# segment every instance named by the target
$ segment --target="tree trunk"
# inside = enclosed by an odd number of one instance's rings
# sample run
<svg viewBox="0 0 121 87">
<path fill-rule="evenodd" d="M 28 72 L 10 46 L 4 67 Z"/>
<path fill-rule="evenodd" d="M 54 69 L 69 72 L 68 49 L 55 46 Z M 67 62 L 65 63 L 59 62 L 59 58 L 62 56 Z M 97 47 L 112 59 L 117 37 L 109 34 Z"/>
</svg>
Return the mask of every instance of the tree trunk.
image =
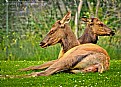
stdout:
<svg viewBox="0 0 121 87">
<path fill-rule="evenodd" d="M 77 38 L 78 36 L 78 22 L 80 14 L 81 8 L 82 8 L 83 0 L 80 0 L 80 1 L 77 11 L 75 15 L 75 34 Z"/>
<path fill-rule="evenodd" d="M 98 17 L 98 9 L 100 4 L 100 0 L 97 0 L 96 10 L 95 15 L 95 17 Z"/>
</svg>

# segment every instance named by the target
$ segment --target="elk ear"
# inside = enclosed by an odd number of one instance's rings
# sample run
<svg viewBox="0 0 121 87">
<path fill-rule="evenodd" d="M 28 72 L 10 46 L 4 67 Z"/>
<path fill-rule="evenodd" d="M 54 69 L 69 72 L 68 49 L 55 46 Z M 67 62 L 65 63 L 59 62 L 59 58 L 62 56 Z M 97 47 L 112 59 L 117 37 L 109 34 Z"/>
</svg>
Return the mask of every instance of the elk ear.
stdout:
<svg viewBox="0 0 121 87">
<path fill-rule="evenodd" d="M 100 20 L 97 18 L 91 18 L 91 21 L 94 23 L 96 23 Z"/>
<path fill-rule="evenodd" d="M 88 18 L 84 17 L 83 18 L 82 16 L 81 21 L 88 22 Z"/>
<path fill-rule="evenodd" d="M 70 11 L 61 19 L 63 20 L 60 20 L 61 25 L 63 28 L 64 24 L 69 23 L 69 22 L 71 18 L 71 12 Z"/>
<path fill-rule="evenodd" d="M 91 19 L 90 18 L 82 17 L 81 19 L 82 21 L 90 23 L 91 21 Z"/>
</svg>

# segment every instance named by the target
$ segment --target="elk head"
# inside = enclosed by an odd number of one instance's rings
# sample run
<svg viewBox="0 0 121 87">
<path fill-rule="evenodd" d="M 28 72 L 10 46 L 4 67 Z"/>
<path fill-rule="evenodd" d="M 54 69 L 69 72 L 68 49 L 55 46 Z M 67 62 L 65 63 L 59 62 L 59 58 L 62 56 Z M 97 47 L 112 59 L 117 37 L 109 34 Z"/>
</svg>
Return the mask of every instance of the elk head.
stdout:
<svg viewBox="0 0 121 87">
<path fill-rule="evenodd" d="M 66 37 L 65 36 L 66 29 L 66 25 L 70 20 L 71 16 L 71 12 L 68 12 L 63 18 L 62 20 L 58 20 L 52 27 L 51 29 L 45 37 L 40 43 L 40 46 L 43 48 L 48 46 L 53 45 L 57 43 L 61 42 L 62 38 Z"/>
<path fill-rule="evenodd" d="M 93 33 L 99 36 L 108 36 L 112 35 L 113 36 L 115 34 L 114 31 L 113 31 L 103 23 L 97 18 L 88 18 L 90 19 L 83 17 L 81 20 L 87 23 L 87 26 L 92 29 Z"/>
</svg>

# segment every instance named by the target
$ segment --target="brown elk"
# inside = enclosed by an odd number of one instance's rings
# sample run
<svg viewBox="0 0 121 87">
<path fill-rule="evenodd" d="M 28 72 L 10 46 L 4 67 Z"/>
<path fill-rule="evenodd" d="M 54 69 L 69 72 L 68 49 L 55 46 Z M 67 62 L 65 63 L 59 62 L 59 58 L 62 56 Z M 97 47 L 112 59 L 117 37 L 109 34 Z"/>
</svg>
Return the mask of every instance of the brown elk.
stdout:
<svg viewBox="0 0 121 87">
<path fill-rule="evenodd" d="M 88 43 L 97 43 L 98 38 L 99 34 L 100 36 L 109 35 L 114 35 L 114 32 L 100 21 L 99 19 L 95 18 L 88 18 L 90 19 L 86 18 L 82 18 L 83 21 L 87 23 L 86 29 L 85 30 L 83 34 L 78 40 L 79 40 L 79 42 L 76 40 L 76 38 L 73 34 L 72 36 L 74 36 L 73 38 L 70 36 L 71 38 L 66 37 L 70 40 L 65 42 L 62 39 L 60 43 L 62 43 L 62 40 L 64 44 L 68 45 L 64 47 L 62 45 L 62 48 L 59 54 L 59 57 L 57 58 L 61 58 L 63 55 L 65 53 L 70 49 L 78 45 L 79 45 L 79 43 L 80 41 L 80 44 L 81 44 Z M 57 61 L 58 60 L 54 60 L 50 61 L 41 65 L 28 67 L 29 68 L 20 69 L 23 71 L 38 69 L 43 69 L 48 67 L 53 64 L 53 63 Z M 64 23 L 64 21 L 66 21 L 70 19 L 70 15 L 68 14 L 64 16 L 64 17 L 60 22 L 60 23 Z M 55 27 L 56 29 L 58 25 L 58 22 L 53 25 L 51 30 L 53 30 L 49 33 L 53 33 Z M 46 45 L 47 44 L 50 45 L 48 43 L 44 44 L 46 43 L 41 42 L 43 43 L 39 44 L 43 46 L 41 47 L 45 47 Z M 66 28 L 70 27 L 68 26 L 63 28 L 65 28 L 66 31 Z M 61 24 L 61 26 L 66 26 L 63 24 Z M 67 35 L 72 35 L 69 33 L 68 33 Z M 53 35 L 53 37 L 55 36 L 56 38 L 56 35 Z M 55 42 L 53 39 L 52 40 Z M 63 35 L 62 33 L 61 35 Z"/>
<path fill-rule="evenodd" d="M 68 70 L 70 72 L 76 73 L 83 72 L 90 72 L 89 70 L 92 68 L 91 72 L 94 69 L 98 70 L 98 72 L 103 73 L 101 72 L 105 71 L 109 69 L 109 63 L 110 57 L 109 57 L 107 52 L 101 47 L 97 45 L 89 43 L 89 44 L 78 45 L 80 44 L 76 38 L 70 27 L 67 23 L 69 22 L 71 13 L 70 12 L 65 15 L 65 17 L 61 20 L 56 22 L 52 27 L 50 31 L 42 41 L 40 44 L 41 47 L 45 47 L 56 44 L 56 43 L 60 43 L 63 49 L 63 51 L 66 51 L 61 58 L 60 58 L 54 61 L 57 61 L 52 63 L 54 64 L 50 64 L 49 69 L 48 67 L 45 71 L 33 73 L 30 75 L 35 76 L 47 76 L 57 72 Z M 70 44 L 71 46 L 73 43 L 74 47 L 72 48 L 70 48 Z"/>
<path fill-rule="evenodd" d="M 86 22 L 86 28 L 82 36 L 78 38 L 78 39 L 81 45 L 82 44 L 88 43 L 92 43 L 96 44 L 98 39 L 98 36 L 113 36 L 115 34 L 114 31 L 113 31 L 103 23 L 97 18 L 88 18 L 90 19 L 86 18 L 82 18 L 82 21 Z"/>
<path fill-rule="evenodd" d="M 85 22 L 86 22 L 86 30 L 85 28 L 84 32 L 82 36 L 78 38 L 78 40 L 80 44 L 91 43 L 96 44 L 98 39 L 98 36 L 113 36 L 115 34 L 114 31 L 113 31 L 103 23 L 97 18 L 87 18 L 83 17 L 81 20 Z M 59 54 L 58 58 L 62 58 L 60 57 L 64 55 L 63 54 L 67 51 L 64 52 L 62 48 Z M 65 18 L 61 19 L 64 20 L 64 19 Z"/>
</svg>

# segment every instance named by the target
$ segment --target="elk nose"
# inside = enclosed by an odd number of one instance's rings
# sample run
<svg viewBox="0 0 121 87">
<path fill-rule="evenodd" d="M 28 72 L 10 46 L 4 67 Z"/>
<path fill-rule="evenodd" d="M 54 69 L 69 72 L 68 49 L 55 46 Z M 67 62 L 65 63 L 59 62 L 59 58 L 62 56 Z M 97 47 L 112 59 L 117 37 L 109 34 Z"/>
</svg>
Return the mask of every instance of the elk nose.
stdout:
<svg viewBox="0 0 121 87">
<path fill-rule="evenodd" d="M 113 36 L 116 34 L 114 33 L 116 32 L 112 31 L 109 33 Z"/>
<path fill-rule="evenodd" d="M 39 42 L 41 43 L 38 45 L 42 46 L 46 43 L 42 42 Z"/>
</svg>

